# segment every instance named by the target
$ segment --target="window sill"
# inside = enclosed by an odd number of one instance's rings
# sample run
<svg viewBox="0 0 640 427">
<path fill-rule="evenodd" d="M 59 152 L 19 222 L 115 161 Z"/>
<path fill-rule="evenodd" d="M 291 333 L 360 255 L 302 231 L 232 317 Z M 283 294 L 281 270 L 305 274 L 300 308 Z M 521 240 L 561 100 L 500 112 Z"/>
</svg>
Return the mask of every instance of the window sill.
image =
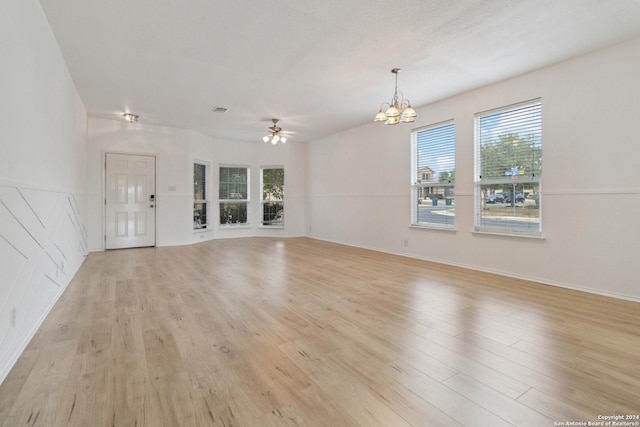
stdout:
<svg viewBox="0 0 640 427">
<path fill-rule="evenodd" d="M 262 229 L 283 229 L 286 227 L 282 226 L 276 226 L 264 225 L 260 225 L 259 228 Z"/>
<path fill-rule="evenodd" d="M 546 240 L 542 233 L 538 234 L 528 234 L 514 233 L 504 232 L 485 230 L 473 230 L 472 234 L 501 237 L 514 238 L 519 238 L 537 240 Z"/>
<path fill-rule="evenodd" d="M 195 229 L 192 230 L 194 234 L 200 233 L 209 232 L 211 231 L 211 227 L 207 225 L 207 226 L 203 228 Z"/>
<path fill-rule="evenodd" d="M 437 226 L 433 225 L 409 224 L 411 225 L 408 227 L 414 229 L 427 230 L 446 231 L 455 232 L 457 231 L 456 227 Z"/>
<path fill-rule="evenodd" d="M 251 228 L 251 224 L 245 223 L 247 224 L 223 224 L 219 225 L 218 229 L 221 230 L 228 230 L 243 229 L 247 229 Z"/>
</svg>

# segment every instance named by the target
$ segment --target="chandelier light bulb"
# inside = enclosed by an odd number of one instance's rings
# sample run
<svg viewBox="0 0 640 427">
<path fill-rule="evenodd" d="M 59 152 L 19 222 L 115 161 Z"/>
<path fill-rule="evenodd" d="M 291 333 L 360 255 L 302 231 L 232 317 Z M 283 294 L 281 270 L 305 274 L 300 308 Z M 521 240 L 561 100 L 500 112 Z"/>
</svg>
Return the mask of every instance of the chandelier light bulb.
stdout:
<svg viewBox="0 0 640 427">
<path fill-rule="evenodd" d="M 409 104 L 407 107 L 408 108 L 405 108 L 402 114 L 402 117 L 405 118 L 415 118 L 417 115 L 414 110 Z"/>
<path fill-rule="evenodd" d="M 389 107 L 385 113 L 387 117 L 387 118 L 392 117 L 396 117 L 400 116 L 400 112 L 398 108 L 394 105 L 393 105 Z"/>
</svg>

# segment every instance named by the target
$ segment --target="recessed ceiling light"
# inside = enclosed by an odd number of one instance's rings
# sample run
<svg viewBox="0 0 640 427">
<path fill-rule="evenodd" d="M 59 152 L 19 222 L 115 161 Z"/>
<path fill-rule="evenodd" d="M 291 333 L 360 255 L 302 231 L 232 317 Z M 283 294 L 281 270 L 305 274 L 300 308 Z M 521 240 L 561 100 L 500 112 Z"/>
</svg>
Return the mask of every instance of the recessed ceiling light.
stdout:
<svg viewBox="0 0 640 427">
<path fill-rule="evenodd" d="M 225 113 L 229 110 L 227 108 L 223 107 L 213 107 L 213 109 L 211 111 L 215 113 Z"/>
</svg>

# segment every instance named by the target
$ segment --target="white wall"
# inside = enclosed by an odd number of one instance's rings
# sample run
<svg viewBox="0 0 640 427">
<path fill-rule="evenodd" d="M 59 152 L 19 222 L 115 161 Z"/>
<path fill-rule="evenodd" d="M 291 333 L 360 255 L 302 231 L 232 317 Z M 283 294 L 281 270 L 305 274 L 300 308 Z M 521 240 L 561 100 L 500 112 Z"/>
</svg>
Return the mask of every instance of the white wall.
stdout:
<svg viewBox="0 0 640 427">
<path fill-rule="evenodd" d="M 309 209 L 308 234 L 312 237 L 540 281 L 546 283 L 640 301 L 640 275 L 636 264 L 640 249 L 638 217 L 640 210 L 640 190 L 638 126 L 640 119 L 640 43 L 639 39 L 516 78 L 476 90 L 419 109 L 416 124 L 390 127 L 372 123 L 311 143 L 309 149 Z M 543 240 L 473 234 L 473 147 L 474 113 L 542 97 L 543 109 Z M 456 126 L 456 210 L 457 232 L 410 229 L 410 129 L 455 118 Z"/>
<path fill-rule="evenodd" d="M 86 133 L 86 113 L 41 7 L 37 0 L 3 0 L 0 4 L 0 94 L 0 227 L 0 382 L 3 380 L 81 264 L 87 252 L 85 223 Z"/>
<path fill-rule="evenodd" d="M 218 238 L 253 236 L 274 236 L 287 237 L 304 235 L 305 227 L 306 145 L 292 142 L 274 147 L 260 142 L 251 143 L 214 140 L 196 132 L 176 128 L 148 125 L 141 122 L 133 124 L 123 121 L 89 118 L 88 178 L 89 194 L 88 200 L 89 218 L 88 229 L 90 250 L 100 250 L 104 248 L 104 210 L 103 177 L 105 152 L 152 154 L 156 156 L 157 210 L 157 246 L 188 244 Z M 250 189 L 249 227 L 218 226 L 217 194 L 219 165 L 241 165 L 250 167 Z M 260 166 L 285 166 L 285 229 L 259 228 Z M 193 160 L 208 161 L 211 167 L 212 213 L 210 218 L 211 228 L 208 232 L 194 232 L 192 228 L 193 180 Z"/>
</svg>

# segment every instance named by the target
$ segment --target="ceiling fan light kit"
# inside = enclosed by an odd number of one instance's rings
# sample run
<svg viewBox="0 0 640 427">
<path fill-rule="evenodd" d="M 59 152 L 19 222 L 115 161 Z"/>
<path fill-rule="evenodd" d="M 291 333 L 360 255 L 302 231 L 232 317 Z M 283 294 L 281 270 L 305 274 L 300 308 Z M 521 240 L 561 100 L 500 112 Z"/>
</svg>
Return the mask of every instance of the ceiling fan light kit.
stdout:
<svg viewBox="0 0 640 427">
<path fill-rule="evenodd" d="M 415 111 L 412 107 L 409 100 L 403 97 L 402 93 L 400 93 L 402 99 L 398 100 L 397 79 L 398 73 L 402 70 L 399 68 L 394 68 L 390 71 L 395 75 L 395 85 L 394 94 L 391 102 L 385 102 L 381 104 L 379 112 L 375 115 L 374 122 L 383 122 L 388 125 L 395 125 L 401 122 L 404 123 L 409 123 L 414 122 L 417 115 Z"/>
<path fill-rule="evenodd" d="M 139 118 L 139 116 L 131 113 L 126 113 L 122 115 L 125 119 L 131 123 L 137 123 Z"/>
<path fill-rule="evenodd" d="M 285 136 L 281 135 L 282 128 L 276 125 L 279 119 L 271 119 L 273 123 L 273 126 L 268 127 L 268 134 L 262 138 L 265 144 L 269 142 L 273 145 L 277 145 L 279 141 L 283 144 L 286 143 L 287 139 Z"/>
</svg>

